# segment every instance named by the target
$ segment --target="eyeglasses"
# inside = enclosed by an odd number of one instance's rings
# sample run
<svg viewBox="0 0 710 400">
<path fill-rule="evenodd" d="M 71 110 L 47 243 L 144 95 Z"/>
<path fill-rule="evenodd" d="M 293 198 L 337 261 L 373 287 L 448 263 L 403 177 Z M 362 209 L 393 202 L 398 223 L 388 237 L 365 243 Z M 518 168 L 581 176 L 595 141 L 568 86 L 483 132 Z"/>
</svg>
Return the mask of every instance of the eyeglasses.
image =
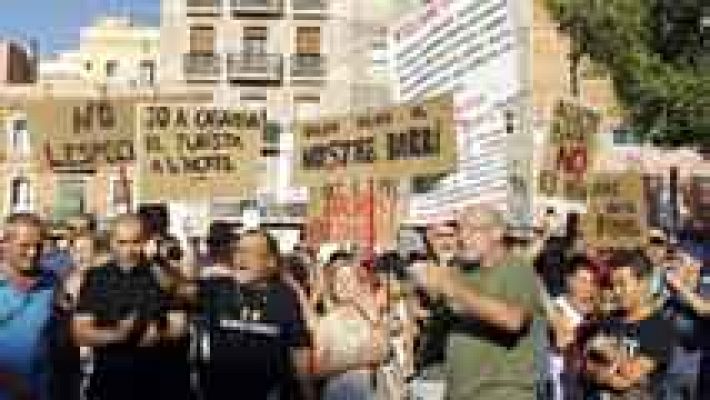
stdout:
<svg viewBox="0 0 710 400">
<path fill-rule="evenodd" d="M 134 239 L 136 240 L 119 240 L 116 242 L 120 245 L 127 245 L 132 244 L 134 245 L 141 244 L 143 241 L 139 239 Z"/>
</svg>

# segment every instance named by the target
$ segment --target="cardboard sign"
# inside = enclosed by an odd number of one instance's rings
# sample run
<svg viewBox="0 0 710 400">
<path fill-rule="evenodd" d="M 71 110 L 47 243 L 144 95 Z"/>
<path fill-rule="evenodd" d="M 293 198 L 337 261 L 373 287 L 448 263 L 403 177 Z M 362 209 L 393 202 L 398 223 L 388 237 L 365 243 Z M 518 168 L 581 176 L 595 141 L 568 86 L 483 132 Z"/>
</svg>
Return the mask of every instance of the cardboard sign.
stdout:
<svg viewBox="0 0 710 400">
<path fill-rule="evenodd" d="M 261 112 L 220 109 L 210 105 L 187 104 L 183 105 L 172 104 L 168 105 L 151 104 L 139 106 L 140 170 L 140 192 L 142 201 L 154 201 L 184 199 L 205 199 L 217 196 L 242 196 L 256 187 L 259 180 L 258 161 L 260 155 L 262 133 L 265 126 L 265 115 Z"/>
<path fill-rule="evenodd" d="M 590 185 L 588 189 L 588 212 L 585 216 L 584 227 L 585 238 L 588 244 L 593 246 L 613 248 L 624 248 L 644 246 L 647 242 L 647 234 L 648 230 L 643 180 L 638 172 L 596 174 L 590 178 Z"/>
<path fill-rule="evenodd" d="M 697 175 L 690 178 L 690 200 L 691 228 L 698 233 L 707 234 L 710 230 L 710 175 Z"/>
<path fill-rule="evenodd" d="M 593 163 L 594 147 L 594 139 L 600 124 L 600 116 L 592 110 L 585 108 L 570 101 L 560 100 L 553 114 L 553 119 L 546 152 L 543 156 L 544 165 L 540 172 L 538 184 L 539 192 L 544 196 L 564 199 L 579 202 L 584 202 L 586 198 L 587 179 L 590 167 Z"/>
<path fill-rule="evenodd" d="M 94 169 L 102 165 L 118 165 L 136 160 L 135 141 L 135 111 L 134 102 L 129 99 L 44 99 L 29 102 L 27 109 L 28 128 L 31 138 L 31 147 L 36 160 L 42 160 L 53 170 Z"/>
<path fill-rule="evenodd" d="M 447 95 L 426 101 L 421 104 L 397 106 L 355 115 L 318 121 L 296 123 L 295 131 L 295 164 L 294 179 L 297 184 L 307 186 L 323 186 L 327 176 L 330 182 L 358 178 L 399 178 L 422 174 L 435 174 L 454 170 L 456 163 L 456 142 L 453 115 L 453 95 Z"/>
<path fill-rule="evenodd" d="M 364 248 L 372 239 L 375 245 L 385 248 L 393 247 L 397 240 L 398 228 L 403 214 L 402 209 L 401 197 L 395 182 L 381 181 L 374 182 L 371 191 L 368 182 L 362 181 L 349 184 L 336 184 L 323 187 L 312 188 L 309 197 L 309 203 L 307 233 L 309 243 L 317 245 L 327 242 L 350 243 L 358 243 Z"/>
</svg>

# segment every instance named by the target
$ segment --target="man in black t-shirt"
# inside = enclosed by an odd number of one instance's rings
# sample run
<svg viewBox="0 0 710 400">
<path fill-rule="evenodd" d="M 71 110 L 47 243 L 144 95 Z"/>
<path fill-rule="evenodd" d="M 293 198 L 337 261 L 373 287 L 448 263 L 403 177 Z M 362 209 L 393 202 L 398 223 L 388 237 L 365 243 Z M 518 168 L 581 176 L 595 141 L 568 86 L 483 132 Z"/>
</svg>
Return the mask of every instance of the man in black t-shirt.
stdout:
<svg viewBox="0 0 710 400">
<path fill-rule="evenodd" d="M 99 400 L 132 400 L 165 398 L 165 388 L 184 387 L 183 394 L 189 393 L 189 376 L 165 376 L 162 369 L 161 344 L 182 338 L 186 333 L 186 319 L 183 312 L 175 310 L 169 297 L 163 290 L 143 254 L 145 240 L 142 222 L 137 215 L 127 214 L 117 218 L 112 233 L 112 261 L 88 272 L 81 290 L 76 314 L 73 320 L 73 334 L 78 345 L 94 348 L 95 368 L 90 381 L 88 398 Z M 182 391 L 169 390 L 173 394 Z"/>
<path fill-rule="evenodd" d="M 647 400 L 663 398 L 663 377 L 669 364 L 673 349 L 677 342 L 676 334 L 672 323 L 667 320 L 655 302 L 649 298 L 652 267 L 647 259 L 638 251 L 620 250 L 613 255 L 611 262 L 612 272 L 611 277 L 614 290 L 621 313 L 619 317 L 613 318 L 605 328 L 606 334 L 591 341 L 588 345 L 587 369 L 592 380 L 598 384 L 602 390 L 609 390 L 611 399 L 618 400 L 622 399 Z"/>
<path fill-rule="evenodd" d="M 291 384 L 306 372 L 304 362 L 308 355 L 309 338 L 296 294 L 279 279 L 279 260 L 277 243 L 267 232 L 255 230 L 244 233 L 234 248 L 234 259 L 229 270 L 210 273 L 201 281 L 199 291 L 200 309 L 198 345 L 201 362 L 200 375 L 200 385 L 204 400 L 232 399 L 236 392 L 241 400 L 262 400 L 283 398 L 295 389 Z"/>
</svg>

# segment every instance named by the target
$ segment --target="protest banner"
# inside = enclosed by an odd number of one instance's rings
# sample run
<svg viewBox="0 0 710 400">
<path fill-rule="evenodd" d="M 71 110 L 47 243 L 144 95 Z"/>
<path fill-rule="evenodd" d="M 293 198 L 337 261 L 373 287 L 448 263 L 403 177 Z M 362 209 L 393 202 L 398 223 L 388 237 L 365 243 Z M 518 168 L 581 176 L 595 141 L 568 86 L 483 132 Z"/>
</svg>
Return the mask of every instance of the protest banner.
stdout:
<svg viewBox="0 0 710 400">
<path fill-rule="evenodd" d="M 136 160 L 135 142 L 136 130 L 134 101 L 126 98 L 108 99 L 54 99 L 31 100 L 27 106 L 27 122 L 34 159 L 41 160 L 52 170 L 57 171 L 94 169 L 102 165 L 119 165 Z"/>
<path fill-rule="evenodd" d="M 401 197 L 395 181 L 379 180 L 370 185 L 365 181 L 361 181 L 346 183 L 338 183 L 311 189 L 307 222 L 307 237 L 310 244 L 317 245 L 328 242 L 351 243 L 356 243 L 365 249 L 373 240 L 376 247 L 387 248 L 394 246 L 397 240 L 397 235 L 402 215 L 402 208 Z"/>
<path fill-rule="evenodd" d="M 544 196 L 578 202 L 584 202 L 586 198 L 587 178 L 593 161 L 595 141 L 595 137 L 600 125 L 600 115 L 591 110 L 568 100 L 560 100 L 554 110 L 550 133 L 543 158 L 543 163 L 538 180 L 538 191 Z"/>
<path fill-rule="evenodd" d="M 224 196 L 234 197 L 243 196 L 256 187 L 259 180 L 258 161 L 260 157 L 262 135 L 265 125 L 265 113 L 257 111 L 223 109 L 204 104 L 151 104 L 138 106 L 140 192 L 142 201 L 193 200 Z"/>
<path fill-rule="evenodd" d="M 325 182 L 342 181 L 358 178 L 401 178 L 416 175 L 426 175 L 452 171 L 456 164 L 456 142 L 453 115 L 453 95 L 446 95 L 414 105 L 403 105 L 317 121 L 298 121 L 294 130 L 294 145 L 295 153 L 294 179 L 296 184 L 311 187 L 323 186 Z"/>
<path fill-rule="evenodd" d="M 620 248 L 631 248 L 645 245 L 647 241 L 647 233 L 648 229 L 643 179 L 640 173 L 632 172 L 624 173 L 601 173 L 593 175 L 589 178 L 587 213 L 583 222 L 583 226 L 586 244 L 597 247 Z"/>
<path fill-rule="evenodd" d="M 690 219 L 692 222 L 690 228 L 695 232 L 706 237 L 710 232 L 710 175 L 695 175 L 690 177 L 689 192 Z"/>
</svg>

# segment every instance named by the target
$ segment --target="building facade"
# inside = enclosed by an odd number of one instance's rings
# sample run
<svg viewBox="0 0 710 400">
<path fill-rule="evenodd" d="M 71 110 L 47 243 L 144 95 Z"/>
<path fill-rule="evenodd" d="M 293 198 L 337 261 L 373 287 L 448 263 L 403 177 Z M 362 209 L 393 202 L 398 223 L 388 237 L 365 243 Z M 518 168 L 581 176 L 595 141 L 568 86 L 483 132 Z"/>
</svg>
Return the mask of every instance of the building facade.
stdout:
<svg viewBox="0 0 710 400">
<path fill-rule="evenodd" d="M 291 177 L 293 150 L 292 126 L 294 121 L 316 119 L 329 114 L 338 115 L 358 109 L 389 104 L 392 100 L 386 49 L 387 41 L 386 23 L 365 2 L 354 0 L 163 0 L 161 4 L 161 25 L 160 84 L 166 87 L 184 87 L 187 91 L 196 90 L 213 91 L 215 104 L 239 108 L 265 110 L 269 123 L 263 141 L 262 161 L 265 178 L 258 191 L 248 198 L 214 198 L 201 207 L 191 204 L 182 206 L 183 212 L 207 207 L 215 219 L 238 220 L 246 209 L 259 207 L 265 219 L 296 221 L 304 216 L 308 197 L 305 188 L 294 187 Z"/>
</svg>

